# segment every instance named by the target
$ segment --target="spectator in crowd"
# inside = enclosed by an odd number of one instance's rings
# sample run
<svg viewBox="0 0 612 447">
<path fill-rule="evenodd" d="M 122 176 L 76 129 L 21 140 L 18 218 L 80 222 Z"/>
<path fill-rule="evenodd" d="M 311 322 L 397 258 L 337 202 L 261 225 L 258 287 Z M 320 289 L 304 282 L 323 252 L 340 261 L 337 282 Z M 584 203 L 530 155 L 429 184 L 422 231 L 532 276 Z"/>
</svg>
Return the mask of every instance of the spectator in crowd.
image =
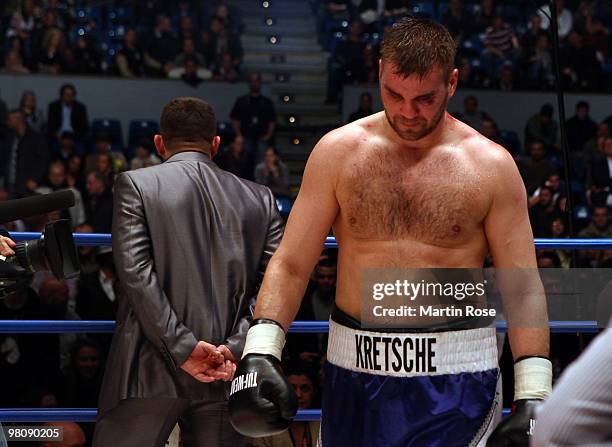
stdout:
<svg viewBox="0 0 612 447">
<path fill-rule="evenodd" d="M 78 246 L 77 249 L 80 263 L 81 279 L 85 275 L 96 272 L 97 273 L 99 266 L 97 258 L 97 248 L 90 246 Z M 82 233 L 89 234 L 94 233 L 94 228 L 88 223 L 84 223 L 77 226 L 74 231 L 76 233 Z M 79 299 L 77 295 L 77 308 Z"/>
<path fill-rule="evenodd" d="M 75 51 L 72 47 L 68 46 L 64 46 L 62 50 L 61 61 L 61 74 L 79 74 L 79 64 L 77 60 L 75 55 Z"/>
<path fill-rule="evenodd" d="M 555 251 L 548 250 L 541 250 L 537 252 L 537 262 L 538 268 L 561 268 L 561 260 Z"/>
<path fill-rule="evenodd" d="M 190 56 L 185 59 L 184 67 L 173 69 L 169 74 L 169 78 L 178 78 L 192 87 L 196 88 L 199 84 L 212 77 L 212 73 L 208 70 L 203 68 L 199 68 L 198 61 L 195 57 Z"/>
<path fill-rule="evenodd" d="M 4 386 L 3 391 L 0 395 L 0 406 L 5 407 L 17 407 L 23 405 L 23 400 L 28 388 L 32 386 L 35 376 L 40 368 L 35 336 L 28 334 L 0 334 L 0 375 L 5 383 L 11 383 L 13 386 Z M 8 295 L 0 301 L 0 320 L 26 320 L 35 318 L 39 299 L 35 291 L 30 287 L 23 287 Z"/>
<path fill-rule="evenodd" d="M 463 40 L 472 36 L 475 27 L 473 13 L 465 6 L 463 4 L 462 0 L 451 0 L 448 4 L 448 8 L 442 16 L 442 23 L 449 31 L 459 46 Z"/>
<path fill-rule="evenodd" d="M 293 421 L 290 426 L 289 429 L 277 435 L 258 438 L 248 438 L 246 441 L 246 447 L 315 447 L 319 438 L 320 425 L 320 421 Z M 298 410 L 314 408 L 316 402 L 318 390 L 316 379 L 311 367 L 308 364 L 300 363 L 291 364 L 284 370 L 288 381 L 293 387 L 298 401 Z"/>
<path fill-rule="evenodd" d="M 594 206 L 592 210 L 592 216 L 590 224 L 580 231 L 578 235 L 581 238 L 612 238 L 612 226 L 610 223 L 610 211 L 608 206 Z"/>
<path fill-rule="evenodd" d="M 225 53 L 229 53 L 236 66 L 241 63 L 243 55 L 243 49 L 241 44 L 239 38 L 228 30 L 225 25 L 223 19 L 213 16 L 210 21 L 209 29 L 202 32 L 201 37 L 207 66 L 212 66 L 219 65 L 221 56 Z"/>
<path fill-rule="evenodd" d="M 69 186 L 77 189 L 80 191 L 85 191 L 84 170 L 84 165 L 82 156 L 78 154 L 74 154 L 70 156 L 67 162 L 66 181 Z"/>
<path fill-rule="evenodd" d="M 300 320 L 314 320 L 327 321 L 335 300 L 337 269 L 337 261 L 334 256 L 322 255 L 314 270 L 310 283 L 306 291 L 296 318 Z M 310 335 L 298 334 L 289 336 L 287 341 L 289 354 L 291 358 L 309 362 L 319 359 L 325 350 L 327 338 L 326 334 L 314 334 Z"/>
<path fill-rule="evenodd" d="M 474 14 L 475 28 L 477 33 L 483 33 L 492 25 L 494 17 L 497 13 L 498 9 L 495 4 L 495 0 L 481 0 L 480 4 L 475 8 Z"/>
<path fill-rule="evenodd" d="M 459 77 L 458 82 L 460 88 L 476 88 L 482 86 L 482 77 L 480 71 L 474 68 L 471 61 L 466 57 L 460 57 L 458 65 L 459 71 Z"/>
<path fill-rule="evenodd" d="M 560 39 L 565 39 L 569 34 L 573 27 L 573 16 L 570 10 L 565 7 L 565 0 L 555 0 L 556 4 L 558 25 L 558 34 Z M 550 26 L 550 22 L 549 18 L 551 15 L 551 10 L 548 4 L 545 4 L 537 10 L 541 20 L 541 28 L 544 30 L 548 30 Z"/>
<path fill-rule="evenodd" d="M 84 447 L 87 441 L 84 433 L 80 426 L 74 422 L 47 422 L 44 426 L 51 428 L 61 427 L 63 434 L 63 441 L 43 441 L 39 447 Z"/>
<path fill-rule="evenodd" d="M 85 203 L 87 222 L 91 224 L 95 233 L 111 233 L 112 219 L 113 199 L 111 191 L 107 186 L 105 177 L 101 172 L 92 171 L 87 176 L 87 181 L 86 185 L 88 194 Z"/>
<path fill-rule="evenodd" d="M 544 104 L 538 113 L 532 116 L 527 122 L 525 130 L 525 142 L 527 146 L 533 141 L 537 141 L 543 143 L 546 150 L 559 149 L 559 143 L 558 124 L 553 118 L 553 107 L 549 104 Z"/>
<path fill-rule="evenodd" d="M 196 50 L 195 42 L 192 37 L 185 37 L 182 42 L 182 51 L 176 57 L 174 61 L 174 66 L 184 66 L 187 59 L 191 58 L 195 58 L 197 62 L 198 66 L 204 67 L 206 63 L 204 57 L 201 53 Z"/>
<path fill-rule="evenodd" d="M 568 44 L 560 52 L 559 58 L 563 81 L 566 88 L 577 88 L 589 90 L 593 90 L 599 87 L 601 72 L 601 65 L 592 46 L 584 42 L 584 36 L 576 31 L 571 31 L 568 37 Z"/>
<path fill-rule="evenodd" d="M 4 63 L 4 67 L 0 71 L 4 74 L 16 75 L 25 74 L 29 74 L 30 70 L 23 65 L 23 61 L 21 56 L 18 52 L 14 50 L 10 50 L 5 54 Z"/>
<path fill-rule="evenodd" d="M 364 50 L 366 45 L 363 41 L 363 23 L 359 20 L 353 20 L 350 25 L 347 37 L 337 43 L 335 54 L 335 60 L 332 60 L 330 65 L 328 93 L 328 102 L 335 102 L 337 99 L 337 93 L 343 83 L 356 81 L 359 74 L 364 64 Z"/>
<path fill-rule="evenodd" d="M 142 51 L 136 46 L 137 35 L 136 30 L 130 27 L 126 29 L 123 41 L 123 46 L 117 53 L 115 57 L 115 64 L 116 70 L 120 76 L 128 78 L 141 77 L 144 75 L 144 57 Z"/>
<path fill-rule="evenodd" d="M 525 68 L 527 72 L 527 77 L 532 88 L 541 88 L 544 86 L 552 87 L 554 85 L 555 77 L 553 73 L 552 56 L 550 50 L 550 44 L 549 37 L 545 34 L 540 34 L 537 39 L 535 45 L 531 54 L 525 62 Z"/>
<path fill-rule="evenodd" d="M 480 110 L 478 100 L 475 96 L 469 95 L 464 98 L 463 105 L 463 112 L 456 112 L 454 115 L 456 118 L 465 123 L 476 130 L 480 131 L 482 128 L 483 120 L 489 118 L 489 115 L 483 111 Z"/>
<path fill-rule="evenodd" d="M 174 68 L 173 62 L 178 52 L 178 44 L 173 31 L 170 19 L 165 14 L 159 14 L 153 32 L 146 46 L 144 56 L 145 70 L 151 76 L 166 77 L 169 72 Z"/>
<path fill-rule="evenodd" d="M 594 163 L 605 158 L 604 154 L 607 140 L 610 135 L 608 124 L 604 121 L 598 125 L 596 136 L 586 143 L 585 143 L 582 156 L 584 164 L 587 169 L 587 183 L 591 183 L 591 170 Z M 607 144 L 612 144 L 612 140 L 611 142 Z"/>
<path fill-rule="evenodd" d="M 590 175 L 590 184 L 587 192 L 590 203 L 596 206 L 612 206 L 612 137 L 609 136 L 605 138 L 604 153 L 602 158 L 591 162 Z"/>
<path fill-rule="evenodd" d="M 484 41 L 486 48 L 481 57 L 488 75 L 492 78 L 496 78 L 503 63 L 507 61 L 513 63 L 517 58 L 517 53 L 519 49 L 519 45 L 518 40 L 512 28 L 505 21 L 503 15 L 497 13 L 494 17 L 492 25 L 486 30 Z"/>
<path fill-rule="evenodd" d="M 51 29 L 46 34 L 42 42 L 42 45 L 37 59 L 38 63 L 38 71 L 42 73 L 53 74 L 57 75 L 61 73 L 62 54 L 65 42 L 64 33 L 58 29 Z"/>
<path fill-rule="evenodd" d="M 185 39 L 196 39 L 198 34 L 193 19 L 190 15 L 182 15 L 179 21 L 179 27 L 178 36 L 179 42 L 184 42 Z M 203 64 L 203 61 L 199 63 Z"/>
<path fill-rule="evenodd" d="M 102 365 L 104 352 L 95 340 L 85 338 L 76 341 L 71 351 L 71 363 L 64 376 L 62 389 L 60 393 L 60 400 L 63 406 L 74 408 L 87 408 L 96 407 L 104 369 Z"/>
<path fill-rule="evenodd" d="M 363 84 L 374 84 L 378 82 L 379 66 L 379 58 L 373 45 L 369 44 L 363 48 L 363 63 L 356 75 L 356 81 Z"/>
<path fill-rule="evenodd" d="M 562 185 L 560 173 L 554 172 L 548 176 L 548 178 L 544 184 L 546 187 L 550 188 L 553 194 L 552 201 L 556 207 L 564 191 L 562 191 Z M 530 209 L 539 202 L 539 195 L 542 187 L 538 187 L 529 198 L 528 204 Z"/>
<path fill-rule="evenodd" d="M 74 50 L 74 55 L 76 63 L 75 67 L 76 73 L 94 75 L 101 73 L 101 58 L 100 54 L 96 48 L 95 43 L 91 35 L 87 34 L 78 37 L 76 41 L 76 46 Z"/>
<path fill-rule="evenodd" d="M 268 186 L 275 196 L 289 196 L 289 170 L 279 157 L 276 151 L 273 147 L 269 147 L 264 151 L 264 160 L 255 167 L 255 181 L 260 184 Z"/>
<path fill-rule="evenodd" d="M 79 320 L 80 318 L 72 308 L 68 304 L 70 297 L 70 291 L 67 283 L 52 276 L 47 276 L 40 285 L 38 292 L 40 299 L 40 304 L 36 310 L 36 319 L 49 320 Z M 71 348 L 76 341 L 80 337 L 73 333 L 63 333 L 61 334 L 50 334 L 42 339 L 39 347 L 41 357 L 46 357 L 49 362 L 44 364 L 55 365 L 51 370 L 56 371 L 63 372 L 67 371 L 70 366 L 71 358 Z M 55 385 L 59 383 L 59 377 L 50 377 L 49 383 Z"/>
<path fill-rule="evenodd" d="M 112 159 L 109 153 L 100 153 L 96 155 L 96 165 L 95 172 L 101 173 L 104 178 L 106 186 L 112 190 L 114 183 L 115 173 L 113 169 L 113 164 Z"/>
<path fill-rule="evenodd" d="M 517 88 L 513 66 L 511 62 L 505 62 L 500 70 L 499 79 L 493 83 L 494 88 L 501 91 L 511 91 Z"/>
<path fill-rule="evenodd" d="M 0 159 L 4 161 L 0 167 L 1 187 L 7 190 L 10 198 L 18 198 L 33 193 L 40 184 L 46 172 L 48 157 L 48 150 L 42 135 L 29 128 L 21 111 L 15 108 L 8 114 L 8 125 L 11 131 L 8 136 L 0 142 Z"/>
<path fill-rule="evenodd" d="M 529 195 L 532 195 L 536 189 L 545 183 L 549 177 L 554 171 L 552 164 L 546 157 L 546 150 L 543 143 L 533 139 L 528 145 L 529 157 L 517 157 L 517 164 Z"/>
<path fill-rule="evenodd" d="M 70 219 L 73 227 L 77 226 L 85 222 L 86 219 L 84 206 L 80 191 L 74 188 L 70 187 L 66 181 L 66 168 L 63 162 L 59 161 L 55 161 L 49 165 L 47 177 L 41 186 L 36 189 L 36 192 L 40 194 L 45 194 L 60 190 L 71 189 L 75 197 L 75 204 L 67 210 L 68 216 Z"/>
<path fill-rule="evenodd" d="M 362 92 L 360 96 L 358 109 L 351 113 L 349 117 L 348 122 L 352 122 L 362 118 L 373 114 L 374 112 L 372 108 L 372 95 L 368 92 Z"/>
<path fill-rule="evenodd" d="M 536 13 L 532 13 L 529 18 L 529 22 L 525 31 L 520 35 L 519 42 L 522 61 L 529 61 L 533 56 L 536 45 L 539 38 L 544 35 L 547 35 L 541 26 L 541 17 Z"/>
<path fill-rule="evenodd" d="M 86 320 L 114 320 L 117 312 L 118 282 L 112 257 L 112 252 L 109 247 L 98 247 L 95 255 L 96 265 L 100 268 L 87 273 L 81 274 L 79 285 L 78 293 L 76 297 L 76 310 L 80 317 Z M 108 353 L 112 339 L 112 334 L 91 335 L 99 344 L 104 354 Z"/>
<path fill-rule="evenodd" d="M 276 125 L 276 113 L 273 101 L 261 94 L 261 73 L 251 73 L 248 78 L 249 82 L 249 94 L 239 97 L 234 104 L 230 114 L 235 135 L 242 136 L 245 142 L 245 147 L 250 157 L 258 161 L 263 158 L 263 152 L 265 148 L 272 144 Z"/>
<path fill-rule="evenodd" d="M 49 140 L 51 144 L 55 143 L 61 134 L 65 131 L 73 132 L 75 137 L 75 141 L 79 143 L 83 143 L 88 134 L 89 128 L 89 124 L 87 110 L 86 106 L 76 100 L 77 92 L 75 86 L 71 84 L 64 84 L 60 89 L 60 98 L 49 104 L 47 116 L 48 122 L 48 132 Z"/>
<path fill-rule="evenodd" d="M 71 156 L 76 153 L 76 147 L 73 132 L 68 131 L 64 131 L 60 136 L 59 143 L 56 148 L 52 151 L 53 155 L 53 159 L 59 160 L 66 163 Z"/>
<path fill-rule="evenodd" d="M 553 221 L 551 225 L 551 237 L 556 239 L 560 239 L 569 238 L 567 227 L 565 221 L 562 217 L 556 217 Z M 555 252 L 559 258 L 561 262 L 561 266 L 564 268 L 570 268 L 572 260 L 571 252 L 567 250 L 561 250 L 557 249 Z"/>
<path fill-rule="evenodd" d="M 389 18 L 404 16 L 409 13 L 409 5 L 411 3 L 407 0 L 385 0 L 384 5 L 384 11 L 383 13 L 385 17 L 391 17 Z"/>
<path fill-rule="evenodd" d="M 246 179 L 252 179 L 253 177 L 252 163 L 245 149 L 244 137 L 237 135 L 229 146 L 229 149 L 217 155 L 214 160 L 219 167 L 239 177 Z"/>
<path fill-rule="evenodd" d="M 553 200 L 553 191 L 547 186 L 543 186 L 539 188 L 539 201 L 529 209 L 529 215 L 534 235 L 534 237 L 551 237 L 552 224 L 553 220 L 559 216 Z"/>
<path fill-rule="evenodd" d="M 482 120 L 482 125 L 480 131 L 481 134 L 490 140 L 494 142 L 503 146 L 504 144 L 500 137 L 498 127 L 494 120 L 488 117 L 487 117 Z"/>
<path fill-rule="evenodd" d="M 236 66 L 233 61 L 231 54 L 226 52 L 222 56 L 220 65 L 216 66 L 213 73 L 213 78 L 215 81 L 232 82 L 236 82 L 240 80 L 241 76 Z"/>
<path fill-rule="evenodd" d="M 85 167 L 85 171 L 88 172 L 99 169 L 97 168 L 98 161 L 98 155 L 103 154 L 109 154 L 111 165 L 111 171 L 116 174 L 117 173 L 122 172 L 128 169 L 128 164 L 125 155 L 119 151 L 113 151 L 112 146 L 112 140 L 109 134 L 105 132 L 100 132 L 95 138 L 93 153 L 87 156 Z"/>
<path fill-rule="evenodd" d="M 137 146 L 135 152 L 135 157 L 131 160 L 130 165 L 130 169 L 133 170 L 153 166 L 161 163 L 161 160 L 154 154 L 152 152 L 151 145 L 144 143 Z"/>
<path fill-rule="evenodd" d="M 43 112 L 37 105 L 37 101 L 34 92 L 29 90 L 23 92 L 20 100 L 19 107 L 25 119 L 28 126 L 33 130 L 39 133 L 43 134 L 46 124 Z"/>
<path fill-rule="evenodd" d="M 575 115 L 566 121 L 566 132 L 569 149 L 572 151 L 582 151 L 583 147 L 587 141 L 594 137 L 597 131 L 597 124 L 589 117 L 589 103 L 585 101 L 579 101 L 576 107 L 576 111 Z"/>
<path fill-rule="evenodd" d="M 31 33 L 31 37 L 30 41 L 31 45 L 31 52 L 33 56 L 37 56 L 40 52 L 43 46 L 43 41 L 50 32 L 59 31 L 61 26 L 56 11 L 44 11 L 42 20 L 35 24 L 35 26 Z"/>
</svg>

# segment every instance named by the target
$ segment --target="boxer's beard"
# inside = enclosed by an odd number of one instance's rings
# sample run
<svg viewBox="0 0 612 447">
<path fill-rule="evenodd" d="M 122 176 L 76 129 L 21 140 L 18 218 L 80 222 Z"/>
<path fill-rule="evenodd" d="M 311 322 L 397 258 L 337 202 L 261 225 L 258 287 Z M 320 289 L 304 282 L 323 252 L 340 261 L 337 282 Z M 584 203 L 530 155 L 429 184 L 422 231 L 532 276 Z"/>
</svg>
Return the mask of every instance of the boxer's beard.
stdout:
<svg viewBox="0 0 612 447">
<path fill-rule="evenodd" d="M 385 114 L 390 125 L 400 138 L 409 141 L 417 141 L 427 136 L 435 130 L 445 113 L 448 101 L 448 98 L 445 98 L 433 118 L 429 123 L 423 118 L 417 118 L 413 120 L 406 120 L 399 116 L 391 118 L 385 109 Z M 414 125 L 410 128 L 406 128 L 402 126 L 406 124 Z"/>
</svg>

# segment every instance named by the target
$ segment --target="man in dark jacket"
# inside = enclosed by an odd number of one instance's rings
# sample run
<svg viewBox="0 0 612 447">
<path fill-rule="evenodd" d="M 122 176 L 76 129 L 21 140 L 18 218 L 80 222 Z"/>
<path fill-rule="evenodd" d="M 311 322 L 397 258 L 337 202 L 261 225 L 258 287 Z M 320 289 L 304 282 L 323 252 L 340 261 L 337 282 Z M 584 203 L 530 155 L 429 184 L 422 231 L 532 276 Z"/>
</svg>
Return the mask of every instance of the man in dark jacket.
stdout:
<svg viewBox="0 0 612 447">
<path fill-rule="evenodd" d="M 8 116 L 9 133 L 0 143 L 0 157 L 2 161 L 0 165 L 0 188 L 8 191 L 10 198 L 18 198 L 35 192 L 45 175 L 49 158 L 46 144 L 42 136 L 27 126 L 23 114 L 20 110 L 12 110 Z"/>
<path fill-rule="evenodd" d="M 50 145 L 54 144 L 62 133 L 66 131 L 74 133 L 75 141 L 81 143 L 85 140 L 89 131 L 89 124 L 86 106 L 76 100 L 76 89 L 74 85 L 70 84 L 63 84 L 60 90 L 60 99 L 49 104 L 47 118 L 48 116 L 48 136 Z"/>
<path fill-rule="evenodd" d="M 206 103 L 194 98 L 178 98 L 165 105 L 160 121 L 161 135 L 156 135 L 154 141 L 158 152 L 165 161 L 159 165 L 120 174 L 116 177 L 113 225 L 113 251 L 120 287 L 118 298 L 117 325 L 109 355 L 100 399 L 94 446 L 163 446 L 176 422 L 180 425 L 184 446 L 241 446 L 243 441 L 229 423 L 227 403 L 230 379 L 235 369 L 233 362 L 241 357 L 257 287 L 268 259 L 276 249 L 282 235 L 282 222 L 270 189 L 241 179 L 217 167 L 211 160 L 219 146 L 213 109 Z"/>
</svg>

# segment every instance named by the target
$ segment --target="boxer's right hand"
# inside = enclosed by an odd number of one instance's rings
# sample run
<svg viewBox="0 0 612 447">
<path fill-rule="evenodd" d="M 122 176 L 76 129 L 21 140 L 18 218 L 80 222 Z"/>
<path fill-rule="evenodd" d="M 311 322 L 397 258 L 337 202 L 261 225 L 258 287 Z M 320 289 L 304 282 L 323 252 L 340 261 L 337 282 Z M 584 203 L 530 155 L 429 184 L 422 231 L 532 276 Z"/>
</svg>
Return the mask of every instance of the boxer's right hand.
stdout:
<svg viewBox="0 0 612 447">
<path fill-rule="evenodd" d="M 230 390 L 229 405 L 230 419 L 233 426 L 238 432 L 245 436 L 256 437 L 268 436 L 280 433 L 289 427 L 297 411 L 298 404 L 296 396 L 292 386 L 286 378 L 281 368 L 280 361 L 285 338 L 285 334 L 283 328 L 273 320 L 265 319 L 256 319 L 248 332 L 242 359 L 239 363 Z"/>
</svg>

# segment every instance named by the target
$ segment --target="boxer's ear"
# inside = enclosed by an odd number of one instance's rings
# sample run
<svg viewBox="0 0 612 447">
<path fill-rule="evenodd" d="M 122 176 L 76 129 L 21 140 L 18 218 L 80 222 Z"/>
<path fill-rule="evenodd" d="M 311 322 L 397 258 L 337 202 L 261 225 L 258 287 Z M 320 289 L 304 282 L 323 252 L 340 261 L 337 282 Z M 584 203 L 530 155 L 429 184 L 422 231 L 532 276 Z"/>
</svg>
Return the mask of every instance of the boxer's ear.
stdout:
<svg viewBox="0 0 612 447">
<path fill-rule="evenodd" d="M 454 95 L 456 91 L 458 84 L 458 76 L 459 72 L 457 68 L 454 68 L 451 72 L 449 76 L 448 85 L 448 99 L 452 98 Z"/>
</svg>

